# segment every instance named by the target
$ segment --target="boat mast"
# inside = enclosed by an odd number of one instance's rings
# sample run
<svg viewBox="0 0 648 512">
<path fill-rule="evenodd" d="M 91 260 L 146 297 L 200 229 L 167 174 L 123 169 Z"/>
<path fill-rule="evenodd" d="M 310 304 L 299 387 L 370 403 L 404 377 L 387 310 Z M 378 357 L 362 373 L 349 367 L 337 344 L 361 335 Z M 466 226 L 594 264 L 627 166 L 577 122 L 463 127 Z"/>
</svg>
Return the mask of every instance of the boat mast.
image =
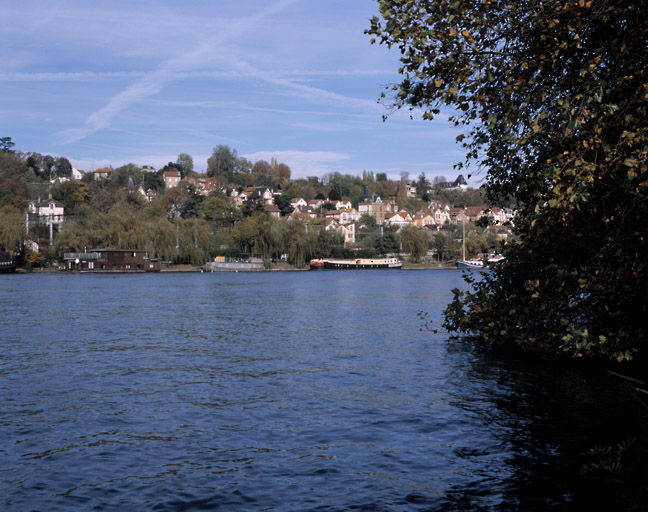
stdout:
<svg viewBox="0 0 648 512">
<path fill-rule="evenodd" d="M 462 225 L 463 229 L 463 233 L 462 240 L 463 238 L 462 253 L 462 260 L 464 261 L 466 260 L 465 251 L 465 210 L 463 213 L 463 220 Z"/>
</svg>

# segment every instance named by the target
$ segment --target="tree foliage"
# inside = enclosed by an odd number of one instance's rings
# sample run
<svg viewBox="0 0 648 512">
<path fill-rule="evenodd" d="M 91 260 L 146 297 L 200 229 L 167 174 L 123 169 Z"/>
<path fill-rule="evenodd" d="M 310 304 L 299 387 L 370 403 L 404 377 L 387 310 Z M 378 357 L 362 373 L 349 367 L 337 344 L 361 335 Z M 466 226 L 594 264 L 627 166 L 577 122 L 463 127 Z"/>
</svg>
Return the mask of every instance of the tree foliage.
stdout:
<svg viewBox="0 0 648 512">
<path fill-rule="evenodd" d="M 214 148 L 212 154 L 207 161 L 207 174 L 208 176 L 217 178 L 223 181 L 227 181 L 226 177 L 234 172 L 237 160 L 237 151 L 226 145 L 219 145 Z"/>
<path fill-rule="evenodd" d="M 409 254 L 410 261 L 414 263 L 420 263 L 423 257 L 427 252 L 430 243 L 430 239 L 426 231 L 411 225 L 402 228 L 400 234 L 403 250 L 405 252 Z"/>
<path fill-rule="evenodd" d="M 648 214 L 647 130 L 648 82 L 646 74 L 648 46 L 648 4 L 642 0 L 615 2 L 608 0 L 486 0 L 440 1 L 388 0 L 379 2 L 382 19 L 374 18 L 369 33 L 385 44 L 400 49 L 402 81 L 391 89 L 392 108 L 421 109 L 423 118 L 432 119 L 445 107 L 453 107 L 452 122 L 467 128 L 458 138 L 467 153 L 466 163 L 475 162 L 487 170 L 486 189 L 491 203 L 505 197 L 515 197 L 520 211 L 515 225 L 522 241 L 508 250 L 507 263 L 475 285 L 473 291 L 463 296 L 458 292 L 446 315 L 446 325 L 454 330 L 475 333 L 494 345 L 514 345 L 547 353 L 622 360 L 635 358 L 647 343 L 645 329 L 648 249 L 645 237 Z"/>
</svg>

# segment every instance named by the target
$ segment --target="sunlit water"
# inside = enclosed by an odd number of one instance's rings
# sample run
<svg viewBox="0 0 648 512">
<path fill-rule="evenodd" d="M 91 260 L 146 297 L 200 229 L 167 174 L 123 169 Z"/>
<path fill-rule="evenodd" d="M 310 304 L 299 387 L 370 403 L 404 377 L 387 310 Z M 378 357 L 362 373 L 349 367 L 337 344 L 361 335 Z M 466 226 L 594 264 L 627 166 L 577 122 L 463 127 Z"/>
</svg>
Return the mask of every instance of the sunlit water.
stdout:
<svg viewBox="0 0 648 512">
<path fill-rule="evenodd" d="M 436 327 L 453 288 L 463 285 L 458 271 L 360 271 L 127 275 L 0 275 L 0 510 L 150 510 L 173 511 L 214 510 L 577 510 L 597 494 L 580 475 L 584 452 L 601 442 L 616 442 L 623 433 L 624 415 L 632 415 L 632 403 L 623 404 L 624 390 L 613 381 L 496 358 L 448 336 L 425 329 L 417 313 L 425 310 Z"/>
</svg>

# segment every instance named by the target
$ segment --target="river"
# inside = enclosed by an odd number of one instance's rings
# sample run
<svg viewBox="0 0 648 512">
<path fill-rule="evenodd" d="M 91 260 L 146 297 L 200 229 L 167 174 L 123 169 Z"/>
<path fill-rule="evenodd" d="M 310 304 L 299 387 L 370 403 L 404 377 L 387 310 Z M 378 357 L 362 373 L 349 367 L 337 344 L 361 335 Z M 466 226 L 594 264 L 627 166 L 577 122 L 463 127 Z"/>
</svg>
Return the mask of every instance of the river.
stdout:
<svg viewBox="0 0 648 512">
<path fill-rule="evenodd" d="M 207 510 L 367 510 L 378 511 L 571 510 L 612 499 L 602 479 L 592 480 L 581 473 L 591 448 L 623 441 L 636 412 L 634 399 L 617 379 L 492 355 L 437 328 L 453 287 L 465 287 L 458 271 L 425 270 L 421 271 L 363 271 L 77 275 L 41 274 L 0 276 L 0 509 L 9 511 L 122 510 L 188 511 Z M 429 330 L 418 316 L 423 310 L 437 331 Z"/>
</svg>

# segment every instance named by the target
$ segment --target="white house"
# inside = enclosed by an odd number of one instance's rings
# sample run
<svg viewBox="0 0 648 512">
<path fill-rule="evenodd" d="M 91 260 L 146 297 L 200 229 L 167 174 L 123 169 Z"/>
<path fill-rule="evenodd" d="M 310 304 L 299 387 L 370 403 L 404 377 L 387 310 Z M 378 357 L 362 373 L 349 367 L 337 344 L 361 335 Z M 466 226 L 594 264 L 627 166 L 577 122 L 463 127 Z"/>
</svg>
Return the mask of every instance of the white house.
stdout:
<svg viewBox="0 0 648 512">
<path fill-rule="evenodd" d="M 294 198 L 292 199 L 291 200 L 291 206 L 295 209 L 299 208 L 300 207 L 307 207 L 308 203 L 302 198 Z"/>
<path fill-rule="evenodd" d="M 353 208 L 347 208 L 340 210 L 339 219 L 341 224 L 348 224 L 359 221 L 360 216 L 357 210 Z"/>
<path fill-rule="evenodd" d="M 81 180 L 83 177 L 85 173 L 83 171 L 79 170 L 74 167 L 72 167 L 72 179 L 75 180 Z"/>
<path fill-rule="evenodd" d="M 451 220 L 450 212 L 449 209 L 441 208 L 435 208 L 433 211 L 434 220 L 435 224 L 442 225 Z"/>
<path fill-rule="evenodd" d="M 29 201 L 28 206 L 28 212 L 32 215 L 38 217 L 38 221 L 50 225 L 50 224 L 57 225 L 64 223 L 64 205 L 52 199 L 51 194 L 47 201 L 41 201 L 40 198 L 36 201 Z"/>
<path fill-rule="evenodd" d="M 386 215 L 385 220 L 387 224 L 401 227 L 412 224 L 412 217 L 410 213 L 405 211 L 400 212 Z"/>
</svg>

